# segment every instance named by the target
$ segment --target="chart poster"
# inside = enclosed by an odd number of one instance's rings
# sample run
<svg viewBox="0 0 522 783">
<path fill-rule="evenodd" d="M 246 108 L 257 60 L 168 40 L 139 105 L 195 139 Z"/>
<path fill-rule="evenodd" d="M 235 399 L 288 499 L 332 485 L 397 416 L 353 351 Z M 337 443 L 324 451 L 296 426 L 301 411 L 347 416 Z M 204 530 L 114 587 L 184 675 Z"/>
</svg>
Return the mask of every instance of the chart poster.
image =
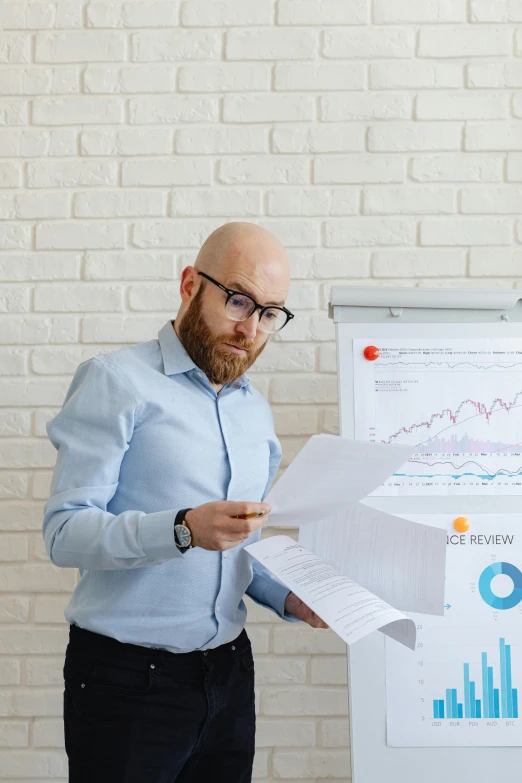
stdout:
<svg viewBox="0 0 522 783">
<path fill-rule="evenodd" d="M 368 360 L 364 354 L 369 342 L 354 338 L 354 377 L 355 439 L 416 446 L 415 455 L 380 487 L 371 496 L 412 495 L 514 495 L 522 493 L 522 339 L 413 340 L 375 340 L 375 351 Z"/>
<path fill-rule="evenodd" d="M 478 515 L 469 517 L 470 527 L 467 533 L 456 533 L 448 515 L 408 515 L 408 519 L 447 528 L 447 562 L 444 618 L 431 615 L 409 614 L 418 627 L 415 653 L 386 639 L 386 656 L 387 745 L 393 747 L 460 746 L 522 746 L 522 721 L 520 717 L 522 691 L 522 515 Z"/>
</svg>

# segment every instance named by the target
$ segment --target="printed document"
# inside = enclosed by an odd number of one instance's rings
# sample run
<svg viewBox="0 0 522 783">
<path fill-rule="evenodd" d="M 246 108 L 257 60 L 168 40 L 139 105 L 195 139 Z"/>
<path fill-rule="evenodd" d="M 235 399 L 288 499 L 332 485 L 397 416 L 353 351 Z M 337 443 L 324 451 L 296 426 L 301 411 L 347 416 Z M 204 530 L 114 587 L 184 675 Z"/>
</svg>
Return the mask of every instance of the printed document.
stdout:
<svg viewBox="0 0 522 783">
<path fill-rule="evenodd" d="M 245 547 L 248 552 L 272 573 L 303 601 L 349 645 L 359 640 L 375 630 L 379 630 L 412 650 L 415 649 L 416 627 L 413 621 L 366 589 L 342 574 L 315 554 L 286 536 L 273 536 Z"/>
</svg>

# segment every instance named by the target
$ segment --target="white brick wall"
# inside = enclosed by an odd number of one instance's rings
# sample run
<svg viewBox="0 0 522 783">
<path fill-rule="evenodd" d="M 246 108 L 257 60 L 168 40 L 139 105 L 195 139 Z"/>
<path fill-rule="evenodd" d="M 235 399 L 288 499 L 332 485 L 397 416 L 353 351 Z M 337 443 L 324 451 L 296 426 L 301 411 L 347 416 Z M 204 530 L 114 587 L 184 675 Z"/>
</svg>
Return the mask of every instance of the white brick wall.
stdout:
<svg viewBox="0 0 522 783">
<path fill-rule="evenodd" d="M 250 220 L 269 228 L 288 247 L 294 278 L 289 304 L 298 316 L 260 358 L 253 379 L 272 402 L 286 465 L 313 432 L 337 432 L 334 329 L 325 312 L 331 284 L 518 288 L 522 279 L 522 3 L 517 0 L 115 0 L 3 0 L 0 61 L 0 783 L 39 783 L 67 780 L 62 718 L 62 665 L 68 635 L 62 612 L 78 573 L 51 566 L 43 545 L 40 522 L 56 454 L 46 438 L 45 423 L 60 407 L 75 367 L 88 356 L 152 338 L 178 307 L 178 275 L 213 229 L 230 220 Z M 290 627 L 251 603 L 249 628 L 257 654 L 258 706 L 257 782 L 349 780 L 349 756 L 345 650 L 334 634 Z"/>
</svg>

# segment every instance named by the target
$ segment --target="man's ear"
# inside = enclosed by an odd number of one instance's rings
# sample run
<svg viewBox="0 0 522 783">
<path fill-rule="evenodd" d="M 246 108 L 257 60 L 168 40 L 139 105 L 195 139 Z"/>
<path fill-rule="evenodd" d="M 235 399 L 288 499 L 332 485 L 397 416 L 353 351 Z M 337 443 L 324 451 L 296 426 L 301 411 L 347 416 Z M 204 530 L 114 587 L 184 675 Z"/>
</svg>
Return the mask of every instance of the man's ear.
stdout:
<svg viewBox="0 0 522 783">
<path fill-rule="evenodd" d="M 198 291 L 200 283 L 200 279 L 195 268 L 196 267 L 189 266 L 184 268 L 181 277 L 180 290 L 180 294 L 183 304 L 189 303 Z"/>
</svg>

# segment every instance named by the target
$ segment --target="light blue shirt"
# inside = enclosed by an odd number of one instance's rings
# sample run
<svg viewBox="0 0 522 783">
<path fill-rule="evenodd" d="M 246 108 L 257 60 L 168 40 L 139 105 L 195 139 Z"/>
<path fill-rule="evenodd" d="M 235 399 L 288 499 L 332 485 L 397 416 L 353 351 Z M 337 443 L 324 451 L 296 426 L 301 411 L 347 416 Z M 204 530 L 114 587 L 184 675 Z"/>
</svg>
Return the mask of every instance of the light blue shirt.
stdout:
<svg viewBox="0 0 522 783">
<path fill-rule="evenodd" d="M 58 453 L 49 498 L 44 508 L 43 536 L 49 557 L 56 566 L 80 569 L 81 578 L 64 612 L 67 622 L 120 641 L 178 653 L 215 647 L 234 640 L 244 628 L 246 616 L 244 593 L 290 622 L 297 620 L 283 611 L 288 589 L 250 558 L 243 546 L 260 539 L 260 530 L 235 548 L 222 552 L 193 548 L 182 554 L 175 545 L 173 528 L 176 511 L 214 501 L 263 501 L 281 461 L 281 448 L 274 431 L 272 412 L 266 400 L 252 387 L 246 374 L 217 394 L 185 350 L 170 321 L 163 326 L 156 339 L 87 360 L 78 366 L 60 412 L 47 424 L 47 432 Z"/>
</svg>

